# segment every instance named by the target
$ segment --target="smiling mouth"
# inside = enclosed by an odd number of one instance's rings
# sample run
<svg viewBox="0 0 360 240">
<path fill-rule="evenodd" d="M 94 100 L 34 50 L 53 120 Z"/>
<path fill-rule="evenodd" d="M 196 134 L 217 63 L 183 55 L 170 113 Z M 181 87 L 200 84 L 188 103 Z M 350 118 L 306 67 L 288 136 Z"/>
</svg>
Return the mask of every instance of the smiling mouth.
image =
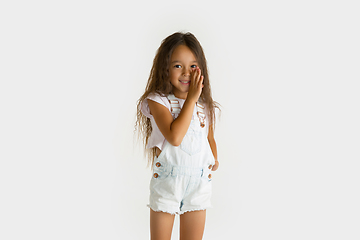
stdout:
<svg viewBox="0 0 360 240">
<path fill-rule="evenodd" d="M 190 82 L 190 80 L 178 80 L 182 83 L 185 84 L 189 84 Z"/>
</svg>

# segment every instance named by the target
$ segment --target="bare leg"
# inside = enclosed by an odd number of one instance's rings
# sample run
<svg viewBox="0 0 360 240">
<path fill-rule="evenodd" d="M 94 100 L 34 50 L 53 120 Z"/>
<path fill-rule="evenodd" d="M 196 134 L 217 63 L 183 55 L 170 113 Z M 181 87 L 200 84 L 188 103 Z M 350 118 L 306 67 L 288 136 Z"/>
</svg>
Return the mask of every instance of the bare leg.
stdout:
<svg viewBox="0 0 360 240">
<path fill-rule="evenodd" d="M 180 216 L 180 240 L 200 240 L 202 239 L 205 225 L 206 215 L 206 210 L 200 210 L 202 211 L 197 211 L 187 212 L 181 215 Z"/>
<path fill-rule="evenodd" d="M 160 212 L 156 212 L 151 209 L 150 210 L 150 228 L 151 240 L 170 240 L 171 238 L 172 231 L 175 215 L 172 215 L 168 213 Z"/>
</svg>

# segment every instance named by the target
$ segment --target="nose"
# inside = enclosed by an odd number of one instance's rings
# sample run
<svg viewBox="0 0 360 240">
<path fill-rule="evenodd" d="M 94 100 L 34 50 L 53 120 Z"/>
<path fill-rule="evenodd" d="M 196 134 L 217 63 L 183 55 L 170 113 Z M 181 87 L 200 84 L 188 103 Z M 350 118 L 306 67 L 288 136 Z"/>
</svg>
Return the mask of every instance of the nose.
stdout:
<svg viewBox="0 0 360 240">
<path fill-rule="evenodd" d="M 190 76 L 191 68 L 182 68 L 184 69 L 183 72 L 183 76 Z"/>
</svg>

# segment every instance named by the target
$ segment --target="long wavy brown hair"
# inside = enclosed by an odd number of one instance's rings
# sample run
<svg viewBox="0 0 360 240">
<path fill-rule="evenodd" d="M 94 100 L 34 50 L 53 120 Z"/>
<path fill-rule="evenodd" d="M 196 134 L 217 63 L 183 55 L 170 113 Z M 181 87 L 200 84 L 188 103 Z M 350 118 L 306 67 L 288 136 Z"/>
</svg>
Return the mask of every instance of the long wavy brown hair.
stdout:
<svg viewBox="0 0 360 240">
<path fill-rule="evenodd" d="M 176 32 L 163 40 L 156 53 L 145 90 L 144 94 L 137 100 L 137 113 L 135 127 L 135 131 L 142 140 L 145 147 L 146 154 L 148 159 L 148 165 L 152 166 L 154 158 L 156 155 L 156 148 L 146 149 L 147 144 L 152 131 L 151 121 L 141 111 L 141 104 L 150 93 L 158 93 L 161 95 L 166 95 L 172 93 L 172 85 L 170 82 L 169 75 L 170 59 L 175 48 L 180 45 L 185 45 L 192 51 L 196 58 L 201 72 L 204 77 L 203 82 L 204 86 L 200 95 L 200 99 L 206 106 L 208 113 L 210 125 L 214 131 L 215 125 L 215 108 L 219 108 L 219 104 L 212 99 L 211 89 L 209 79 L 206 59 L 202 48 L 199 42 L 194 35 L 188 32 L 186 33 Z"/>
</svg>

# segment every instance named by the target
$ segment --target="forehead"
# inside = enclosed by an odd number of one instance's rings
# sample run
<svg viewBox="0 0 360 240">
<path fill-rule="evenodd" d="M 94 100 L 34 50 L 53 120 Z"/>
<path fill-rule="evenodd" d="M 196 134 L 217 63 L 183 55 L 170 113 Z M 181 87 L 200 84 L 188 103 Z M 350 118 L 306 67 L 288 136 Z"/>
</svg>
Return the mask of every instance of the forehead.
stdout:
<svg viewBox="0 0 360 240">
<path fill-rule="evenodd" d="M 196 61 L 196 58 L 192 51 L 191 52 L 190 48 L 184 45 L 180 45 L 176 47 L 173 52 L 171 58 L 172 61 L 179 61 L 183 60 L 183 61 L 187 60 L 192 61 Z"/>
</svg>

